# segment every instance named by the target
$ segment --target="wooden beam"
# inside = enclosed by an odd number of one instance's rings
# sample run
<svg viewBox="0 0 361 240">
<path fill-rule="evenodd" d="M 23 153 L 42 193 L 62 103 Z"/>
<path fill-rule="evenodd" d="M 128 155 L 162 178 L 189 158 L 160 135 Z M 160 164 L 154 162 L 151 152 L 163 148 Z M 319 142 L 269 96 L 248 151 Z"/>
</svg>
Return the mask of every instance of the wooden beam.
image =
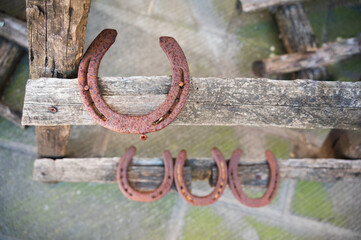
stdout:
<svg viewBox="0 0 361 240">
<path fill-rule="evenodd" d="M 26 0 L 27 26 L 29 54 L 30 78 L 35 79 L 43 77 L 71 78 L 76 77 L 78 65 L 82 56 L 84 44 L 87 19 L 90 6 L 90 0 L 75 0 L 71 1 L 53 0 L 44 1 L 42 0 Z M 70 130 L 70 126 L 55 126 L 51 127 L 37 127 L 36 132 L 38 151 L 38 155 L 44 157 L 60 158 L 65 155 Z M 47 93 L 46 97 L 51 97 L 52 93 Z"/>
<path fill-rule="evenodd" d="M 3 91 L 5 88 L 7 82 L 19 63 L 23 54 L 23 51 L 15 44 L 4 39 L 1 39 L 0 42 L 0 96 L 2 95 Z"/>
<path fill-rule="evenodd" d="M 350 57 L 357 54 L 361 54 L 361 36 L 358 37 L 347 39 L 332 43 L 326 44 L 324 47 L 303 53 L 294 53 L 277 56 L 274 57 L 256 61 L 253 64 L 253 72 L 258 76 L 267 76 L 275 74 L 289 73 L 306 69 L 326 66 L 341 61 Z"/>
<path fill-rule="evenodd" d="M 288 53 L 303 52 L 308 52 L 312 51 L 317 48 L 317 44 L 316 37 L 314 33 L 311 25 L 307 17 L 305 9 L 301 3 L 296 3 L 294 4 L 281 6 L 276 9 L 275 16 L 278 27 L 280 31 L 280 36 L 283 42 L 284 47 Z M 300 71 L 293 74 L 293 79 L 301 79 L 324 80 L 328 80 L 328 73 L 326 67 L 320 67 L 316 68 L 312 68 Z"/>
<path fill-rule="evenodd" d="M 291 4 L 299 2 L 304 0 L 238 0 L 241 2 L 242 6 L 242 11 L 245 12 L 249 12 L 267 9 L 267 8 L 283 5 Z"/>
<path fill-rule="evenodd" d="M 120 157 L 113 158 L 66 158 L 59 161 L 55 161 L 51 159 L 38 159 L 34 161 L 33 180 L 45 182 L 61 181 L 72 182 L 88 182 L 111 183 L 116 182 L 116 167 Z M 326 182 L 345 181 L 361 181 L 361 160 L 319 159 L 289 159 L 287 160 L 279 160 L 281 179 L 292 179 L 316 181 Z M 128 170 L 128 177 L 131 184 L 142 190 L 150 190 L 156 188 L 161 182 L 164 175 L 163 161 L 159 158 L 148 159 L 134 158 Z M 216 182 L 218 171 L 212 159 L 188 159 L 186 165 L 186 171 L 184 175 L 190 184 L 190 180 L 195 181 L 208 181 L 212 187 Z M 244 185 L 251 186 L 257 186 L 266 188 L 268 181 L 268 175 L 269 171 L 266 162 L 256 163 L 249 163 L 241 162 L 238 168 L 238 175 Z"/>
<path fill-rule="evenodd" d="M 273 126 L 309 129 L 318 128 L 361 129 L 361 82 L 324 82 L 308 80 L 299 80 L 291 81 L 243 78 L 228 79 L 214 78 L 196 78 L 191 79 L 190 93 L 185 107 L 174 123 L 180 125 L 236 125 Z M 77 84 L 77 79 L 53 79 L 44 78 L 35 80 L 31 80 L 27 82 L 22 124 L 27 125 L 91 125 L 95 124 L 84 108 L 80 96 Z M 140 115 L 149 113 L 157 108 L 164 100 L 169 90 L 171 81 L 171 77 L 138 77 L 116 77 L 100 78 L 100 86 L 104 99 L 114 110 L 124 114 Z M 58 111 L 54 113 L 47 110 L 51 106 L 55 106 Z"/>
<path fill-rule="evenodd" d="M 0 36 L 5 38 L 14 42 L 20 46 L 26 49 L 28 49 L 28 45 L 27 32 L 26 23 L 23 21 L 3 13 L 0 13 Z"/>
</svg>

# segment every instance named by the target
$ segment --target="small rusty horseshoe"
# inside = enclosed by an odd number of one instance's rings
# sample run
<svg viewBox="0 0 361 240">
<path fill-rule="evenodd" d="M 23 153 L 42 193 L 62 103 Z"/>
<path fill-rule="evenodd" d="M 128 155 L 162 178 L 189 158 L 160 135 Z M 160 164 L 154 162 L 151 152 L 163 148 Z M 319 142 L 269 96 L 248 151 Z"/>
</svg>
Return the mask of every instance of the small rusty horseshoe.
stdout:
<svg viewBox="0 0 361 240">
<path fill-rule="evenodd" d="M 164 196 L 169 192 L 173 182 L 173 161 L 170 151 L 163 151 L 163 158 L 165 171 L 163 180 L 160 186 L 156 190 L 147 192 L 142 192 L 138 191 L 131 187 L 128 181 L 127 176 L 127 169 L 129 164 L 136 152 L 136 147 L 130 147 L 125 153 L 119 161 L 117 168 L 116 176 L 118 185 L 121 191 L 128 199 L 136 201 L 147 202 L 152 202 L 160 199 Z"/>
<path fill-rule="evenodd" d="M 239 202 L 249 207 L 262 207 L 270 204 L 276 195 L 279 186 L 280 178 L 279 166 L 278 165 L 277 160 L 272 152 L 268 150 L 265 153 L 266 159 L 268 163 L 270 171 L 270 176 L 267 190 L 264 195 L 260 198 L 253 199 L 248 197 L 243 191 L 238 177 L 237 172 L 238 163 L 241 157 L 242 153 L 241 149 L 236 149 L 233 153 L 229 162 L 228 175 L 229 181 L 229 185 L 234 196 Z"/>
<path fill-rule="evenodd" d="M 214 190 L 209 194 L 205 196 L 201 196 L 201 197 L 193 195 L 187 186 L 184 179 L 183 174 L 183 170 L 185 162 L 187 157 L 187 153 L 185 150 L 181 150 L 178 155 L 176 161 L 174 169 L 175 177 L 175 182 L 177 190 L 183 199 L 190 204 L 196 206 L 200 206 L 209 205 L 217 201 L 221 196 L 226 188 L 227 184 L 227 164 L 221 152 L 216 148 L 212 148 L 212 155 L 217 164 L 218 170 L 218 177 L 216 185 Z"/>
<path fill-rule="evenodd" d="M 141 140 L 146 140 L 146 133 L 158 131 L 170 124 L 178 115 L 184 106 L 189 93 L 190 81 L 190 75 L 187 61 L 183 51 L 175 39 L 171 37 L 160 37 L 160 46 L 167 56 L 170 62 L 172 70 L 172 82 L 170 90 L 164 102 L 154 111 L 148 114 L 141 116 L 129 116 L 118 113 L 112 110 L 103 99 L 98 84 L 98 71 L 100 64 L 102 58 L 110 47 L 115 41 L 117 34 L 116 30 L 110 29 L 105 29 L 94 40 L 87 50 L 80 63 L 78 73 L 78 85 L 83 103 L 86 109 L 97 123 L 104 127 L 120 133 L 137 134 L 142 134 Z"/>
</svg>

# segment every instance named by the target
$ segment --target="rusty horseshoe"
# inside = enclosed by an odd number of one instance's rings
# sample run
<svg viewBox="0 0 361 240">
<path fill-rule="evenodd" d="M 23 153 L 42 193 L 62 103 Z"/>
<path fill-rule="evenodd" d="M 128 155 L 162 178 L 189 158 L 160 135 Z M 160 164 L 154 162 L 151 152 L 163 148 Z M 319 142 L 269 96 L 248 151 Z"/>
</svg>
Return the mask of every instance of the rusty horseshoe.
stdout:
<svg viewBox="0 0 361 240">
<path fill-rule="evenodd" d="M 110 47 L 115 41 L 117 34 L 116 30 L 110 29 L 105 29 L 96 37 L 87 50 L 80 63 L 78 73 L 78 85 L 83 103 L 86 109 L 97 123 L 104 127 L 120 133 L 137 134 L 142 134 L 141 139 L 146 140 L 146 134 L 152 132 L 158 131 L 170 124 L 178 115 L 184 106 L 189 93 L 190 81 L 190 75 L 187 61 L 183 51 L 175 39 L 171 37 L 164 36 L 159 39 L 161 47 L 167 56 L 170 62 L 172 70 L 172 81 L 170 90 L 164 102 L 154 111 L 148 114 L 141 116 L 129 116 L 118 113 L 112 110 L 103 99 L 98 84 L 98 71 L 100 64 L 102 58 Z"/>
<path fill-rule="evenodd" d="M 264 195 L 260 198 L 253 199 L 248 197 L 243 191 L 237 174 L 237 166 L 243 152 L 239 149 L 236 149 L 233 153 L 229 162 L 228 171 L 229 185 L 234 196 L 239 202 L 249 207 L 262 207 L 270 204 L 276 195 L 280 180 L 280 174 L 278 165 L 277 160 L 272 152 L 268 150 L 264 153 L 269 166 L 270 172 L 270 176 L 267 190 Z"/>
<path fill-rule="evenodd" d="M 201 197 L 193 195 L 187 186 L 184 179 L 183 174 L 183 170 L 185 162 L 187 157 L 187 153 L 185 150 L 181 150 L 178 155 L 176 161 L 174 169 L 175 177 L 174 177 L 177 190 L 183 199 L 190 204 L 196 206 L 200 206 L 209 205 L 215 202 L 220 198 L 227 186 L 227 165 L 225 160 L 222 154 L 215 146 L 212 150 L 212 155 L 215 161 L 218 168 L 218 177 L 216 185 L 214 190 L 209 194 L 205 196 L 201 196 Z"/>
<path fill-rule="evenodd" d="M 160 199 L 164 196 L 169 192 L 173 182 L 173 161 L 170 151 L 163 151 L 163 158 L 165 171 L 163 180 L 160 186 L 156 190 L 147 192 L 142 192 L 138 191 L 131 187 L 128 181 L 127 176 L 127 169 L 130 162 L 135 154 L 136 150 L 136 147 L 130 147 L 125 153 L 119 161 L 117 168 L 117 172 L 116 175 L 117 181 L 119 188 L 124 195 L 129 199 L 136 201 L 147 202 L 152 202 Z"/>
</svg>

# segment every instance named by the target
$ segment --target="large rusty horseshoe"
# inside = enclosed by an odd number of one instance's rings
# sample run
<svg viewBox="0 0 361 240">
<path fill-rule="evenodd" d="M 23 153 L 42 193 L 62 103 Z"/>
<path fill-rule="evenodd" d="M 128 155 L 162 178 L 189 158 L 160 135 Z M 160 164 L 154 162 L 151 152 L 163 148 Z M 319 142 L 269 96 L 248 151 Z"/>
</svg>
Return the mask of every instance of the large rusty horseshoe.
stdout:
<svg viewBox="0 0 361 240">
<path fill-rule="evenodd" d="M 201 196 L 201 197 L 193 195 L 187 186 L 183 176 L 183 170 L 185 162 L 187 157 L 187 153 L 185 150 L 181 150 L 178 155 L 176 161 L 174 169 L 175 177 L 174 177 L 177 190 L 183 199 L 190 204 L 196 206 L 200 206 L 209 205 L 215 202 L 220 198 L 227 186 L 227 165 L 225 160 L 221 152 L 216 148 L 212 148 L 212 155 L 217 164 L 218 170 L 218 177 L 216 185 L 214 190 L 209 194 L 205 196 Z"/>
<path fill-rule="evenodd" d="M 163 158 L 165 171 L 163 180 L 160 186 L 156 190 L 147 192 L 142 192 L 138 191 L 131 187 L 128 181 L 127 176 L 127 169 L 129 164 L 136 152 L 136 147 L 130 147 L 125 153 L 120 160 L 118 164 L 116 177 L 119 188 L 124 195 L 128 198 L 135 201 L 148 202 L 152 202 L 158 200 L 164 196 L 169 192 L 173 182 L 173 161 L 170 151 L 163 151 Z"/>
<path fill-rule="evenodd" d="M 236 149 L 233 153 L 229 162 L 228 174 L 229 180 L 229 185 L 234 196 L 239 202 L 249 207 L 262 207 L 270 204 L 276 195 L 280 180 L 279 166 L 278 165 L 277 160 L 271 151 L 267 150 L 265 153 L 266 159 L 268 163 L 270 171 L 270 176 L 267 190 L 264 195 L 260 198 L 254 199 L 248 197 L 243 191 L 238 177 L 237 172 L 238 163 L 241 157 L 242 153 L 241 149 Z"/>
<path fill-rule="evenodd" d="M 98 70 L 102 58 L 110 47 L 115 41 L 117 34 L 116 30 L 110 29 L 105 29 L 96 37 L 87 50 L 81 61 L 78 72 L 78 85 L 81 97 L 86 109 L 97 123 L 104 127 L 120 133 L 138 134 L 142 134 L 141 140 L 146 140 L 146 133 L 148 133 L 160 130 L 170 124 L 178 115 L 184 106 L 189 93 L 190 81 L 190 75 L 187 60 L 181 48 L 175 39 L 171 37 L 160 37 L 160 46 L 168 57 L 172 68 L 172 82 L 170 90 L 164 102 L 154 111 L 148 114 L 141 116 L 129 116 L 118 113 L 112 110 L 103 99 L 98 84 Z"/>
</svg>

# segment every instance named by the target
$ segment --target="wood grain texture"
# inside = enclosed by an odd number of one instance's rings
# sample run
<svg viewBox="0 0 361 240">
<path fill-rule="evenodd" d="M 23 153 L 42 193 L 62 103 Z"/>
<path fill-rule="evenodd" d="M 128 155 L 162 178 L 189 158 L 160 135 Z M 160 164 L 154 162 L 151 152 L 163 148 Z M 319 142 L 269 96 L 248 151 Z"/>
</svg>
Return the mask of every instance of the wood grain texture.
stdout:
<svg viewBox="0 0 361 240">
<path fill-rule="evenodd" d="M 192 78 L 188 100 L 183 110 L 173 124 L 184 125 L 236 125 L 273 126 L 295 128 L 326 128 L 361 129 L 361 82 L 324 82 L 308 80 L 283 81 L 279 80 L 240 78 L 232 79 L 211 78 Z M 26 125 L 91 125 L 95 124 L 84 108 L 80 96 L 77 84 L 77 79 L 43 79 L 29 80 L 27 83 L 22 123 Z M 124 114 L 139 115 L 146 114 L 156 109 L 164 100 L 169 90 L 171 81 L 171 77 L 138 77 L 100 78 L 100 87 L 105 100 L 114 110 Z M 47 109 L 51 106 L 55 106 L 59 112 L 53 113 Z"/>
<path fill-rule="evenodd" d="M 45 182 L 50 181 L 88 182 L 112 183 L 116 181 L 116 167 L 119 160 L 119 156 L 114 158 L 66 158 L 59 161 L 55 161 L 51 159 L 37 159 L 34 163 L 33 179 L 36 181 L 41 181 Z M 319 159 L 290 159 L 286 160 L 279 160 L 281 179 L 292 179 L 316 181 L 328 182 L 343 181 L 361 181 L 361 160 Z M 149 190 L 154 189 L 161 183 L 164 173 L 163 161 L 159 158 L 148 159 L 134 158 L 128 170 L 128 176 L 131 183 L 144 190 Z M 210 185 L 214 186 L 216 182 L 218 171 L 213 159 L 188 159 L 186 165 L 184 176 L 189 181 L 209 181 Z M 250 163 L 240 162 L 238 169 L 238 176 L 244 185 L 266 187 L 268 182 L 268 166 L 266 162 L 258 163 Z"/>
<path fill-rule="evenodd" d="M 306 14 L 305 9 L 301 3 L 294 3 L 296 4 L 286 5 L 278 7 L 275 13 L 275 16 L 280 33 L 281 38 L 285 48 L 288 53 L 303 52 L 301 53 L 314 51 L 317 47 L 316 37 L 314 33 L 311 25 Z M 304 70 L 294 73 L 293 79 L 299 79 L 328 80 L 328 73 L 325 67 L 320 67 L 318 68 L 313 68 Z"/>
<path fill-rule="evenodd" d="M 1 40 L 0 41 L 0 95 L 2 94 L 5 87 L 6 83 L 9 79 L 11 75 L 14 71 L 21 59 L 23 52 L 21 48 L 20 48 L 15 44 L 4 39 L 3 39 Z"/>
<path fill-rule="evenodd" d="M 29 58 L 30 78 L 35 79 L 41 77 L 46 77 L 69 78 L 76 77 L 78 65 L 82 56 L 84 44 L 87 19 L 90 6 L 90 0 L 72 0 L 74 1 L 50 0 L 45 1 L 39 0 L 26 0 L 27 26 Z M 44 157 L 60 157 L 64 156 L 70 131 L 70 126 L 55 126 L 51 127 L 37 127 L 36 132 L 38 147 L 38 155 Z M 50 97 L 52 93 L 47 93 Z"/>
<path fill-rule="evenodd" d="M 273 57 L 253 62 L 253 72 L 258 76 L 267 76 L 275 74 L 289 73 L 306 69 L 325 66 L 336 63 L 340 61 L 344 60 L 350 57 L 361 53 L 361 36 L 356 37 L 347 39 L 327 44 L 323 47 L 315 50 L 302 53 L 292 53 Z"/>
<path fill-rule="evenodd" d="M 16 43 L 17 44 L 22 47 L 28 49 L 28 45 L 27 32 L 26 23 L 23 21 L 3 13 L 0 13 L 0 36 L 1 36 Z"/>
<path fill-rule="evenodd" d="M 61 181 L 70 182 L 88 182 L 111 183 L 116 183 L 116 168 L 120 157 L 115 157 L 113 158 L 65 158 L 60 161 L 55 161 L 51 159 L 38 159 L 34 162 L 33 175 L 33 180 L 45 182 L 57 182 Z M 132 187 L 144 191 L 156 189 L 162 181 L 164 176 L 164 169 L 162 159 L 144 159 L 134 158 L 128 168 L 128 179 Z M 184 176 L 186 181 L 189 186 L 191 185 L 191 169 L 189 166 L 185 166 L 184 171 Z M 175 186 L 171 186 L 173 191 L 176 189 Z"/>
<path fill-rule="evenodd" d="M 267 9 L 268 8 L 276 6 L 290 4 L 299 2 L 304 0 L 238 0 L 241 2 L 242 6 L 242 11 L 245 12 L 249 12 Z"/>
</svg>

